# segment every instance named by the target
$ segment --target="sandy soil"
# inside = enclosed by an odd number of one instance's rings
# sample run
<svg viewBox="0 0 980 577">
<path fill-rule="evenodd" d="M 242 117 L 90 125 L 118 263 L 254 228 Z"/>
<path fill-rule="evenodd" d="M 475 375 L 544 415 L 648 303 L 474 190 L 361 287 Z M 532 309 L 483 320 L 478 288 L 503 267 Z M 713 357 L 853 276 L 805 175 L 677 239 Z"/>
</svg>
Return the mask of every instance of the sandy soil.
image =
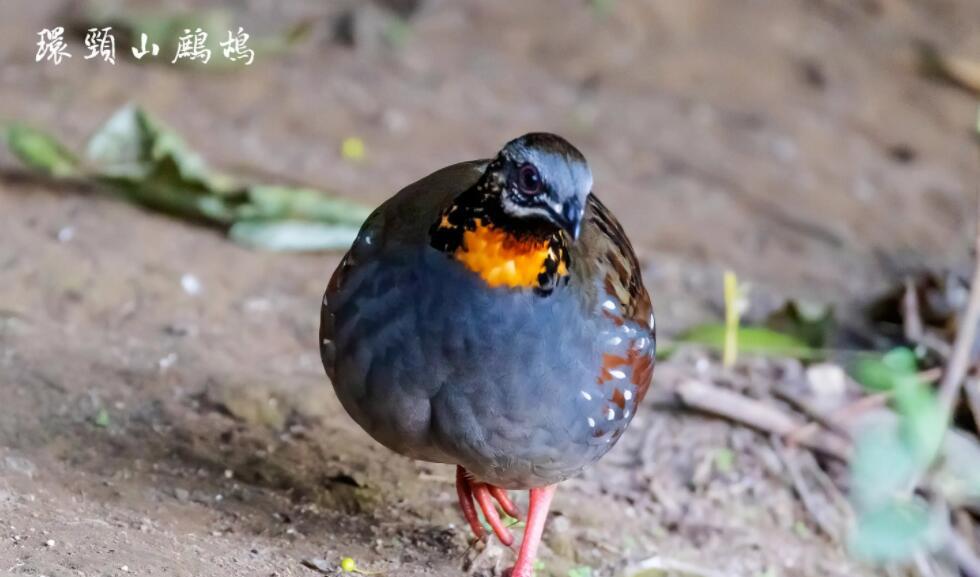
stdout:
<svg viewBox="0 0 980 577">
<path fill-rule="evenodd" d="M 952 265 L 965 258 L 973 189 L 980 176 L 969 132 L 976 106 L 969 95 L 918 76 L 913 59 L 916 41 L 930 40 L 945 50 L 976 54 L 980 4 L 967 0 L 618 2 L 607 13 L 570 0 L 507 4 L 429 0 L 412 18 L 406 44 L 392 50 L 366 30 L 353 49 L 330 40 L 329 20 L 356 3 L 234 3 L 235 16 L 256 38 L 304 18 L 314 18 L 314 41 L 236 73 L 120 63 L 114 67 L 77 57 L 57 68 L 33 63 L 37 31 L 60 23 L 70 3 L 43 1 L 6 3 L 0 10 L 0 115 L 45 126 L 75 145 L 125 101 L 139 102 L 171 124 L 218 166 L 308 182 L 369 203 L 379 202 L 400 186 L 450 162 L 489 155 L 505 140 L 534 128 L 563 132 L 586 153 L 596 173 L 597 191 L 620 216 L 638 249 L 665 335 L 716 314 L 721 269 L 731 267 L 753 283 L 762 302 L 791 294 L 847 306 L 861 302 L 909 269 Z M 457 575 L 475 558 L 473 574 L 492 575 L 513 558 L 508 550 L 470 551 L 454 505 L 451 470 L 392 456 L 356 428 L 337 404 L 316 353 L 319 298 L 338 255 L 286 256 L 246 252 L 214 232 L 142 211 L 102 195 L 24 178 L 4 155 L 0 197 L 0 571 L 18 575 L 316 575 L 304 560 L 332 570 L 343 556 L 390 575 Z M 541 575 L 565 576 L 572 567 L 591 566 L 595 575 L 633 575 L 638 562 L 652 557 L 691 564 L 703 575 L 825 576 L 870 574 L 809 520 L 764 436 L 717 421 L 649 406 L 614 452 L 584 477 L 562 486 L 547 534 Z M 341 160 L 338 143 L 354 133 L 366 141 L 369 155 L 361 164 Z M 694 368 L 682 358 L 660 367 L 655 386 L 664 391 Z M 186 274 L 200 281 L 199 295 L 181 287 Z M 354 16 L 370 24 L 373 10 L 358 8 Z M 717 455 L 730 451 L 735 462 L 723 466 Z"/>
</svg>

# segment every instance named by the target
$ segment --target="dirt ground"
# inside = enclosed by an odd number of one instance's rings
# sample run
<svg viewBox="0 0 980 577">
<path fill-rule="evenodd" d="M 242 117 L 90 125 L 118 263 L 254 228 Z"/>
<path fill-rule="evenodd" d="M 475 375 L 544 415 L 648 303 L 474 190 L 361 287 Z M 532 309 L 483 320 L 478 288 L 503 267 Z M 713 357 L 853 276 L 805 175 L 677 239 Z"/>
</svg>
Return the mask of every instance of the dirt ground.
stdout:
<svg viewBox="0 0 980 577">
<path fill-rule="evenodd" d="M 753 284 L 761 307 L 788 294 L 853 307 L 907 271 L 956 265 L 966 258 L 979 167 L 971 135 L 976 103 L 967 93 L 922 77 L 915 68 L 915 46 L 925 40 L 953 53 L 978 54 L 980 3 L 970 0 L 617 1 L 605 9 L 570 0 L 518 3 L 429 0 L 411 17 L 405 43 L 393 48 L 377 39 L 376 12 L 356 2 L 231 2 L 235 17 L 256 38 L 307 17 L 315 23 L 312 42 L 233 72 L 85 60 L 77 39 L 73 59 L 57 67 L 33 62 L 37 31 L 60 24 L 72 2 L 14 0 L 0 6 L 0 119 L 19 119 L 47 128 L 76 146 L 118 106 L 133 100 L 168 122 L 219 167 L 309 183 L 373 204 L 441 165 L 492 154 L 503 142 L 530 129 L 560 131 L 584 151 L 596 174 L 596 190 L 621 218 L 640 255 L 663 336 L 717 315 L 721 269 L 732 268 Z M 26 179 L 6 154 L 0 183 L 0 573 L 31 575 L 312 576 L 351 555 L 363 569 L 398 576 L 463 574 L 464 562 L 476 556 L 474 574 L 492 575 L 513 558 L 497 546 L 475 556 L 454 506 L 452 470 L 396 457 L 373 443 L 342 411 L 321 368 L 316 346 L 319 299 L 339 255 L 287 256 L 246 251 L 209 230 L 143 211 L 100 194 Z M 667 573 L 751 577 L 865 575 L 873 571 L 849 560 L 840 541 L 814 528 L 763 435 L 649 404 L 616 449 L 590 473 L 562 485 L 548 529 L 539 575 L 562 576 L 589 566 L 595 575 L 634 575 L 644 559 L 676 567 Z M 331 40 L 329 21 L 349 9 L 364 24 L 353 48 Z M 659 366 L 654 387 L 663 392 L 696 368 L 679 358 Z M 338 145 L 349 134 L 365 139 L 368 156 L 360 163 L 342 160 Z M 185 290 L 192 276 L 201 291 Z"/>
</svg>

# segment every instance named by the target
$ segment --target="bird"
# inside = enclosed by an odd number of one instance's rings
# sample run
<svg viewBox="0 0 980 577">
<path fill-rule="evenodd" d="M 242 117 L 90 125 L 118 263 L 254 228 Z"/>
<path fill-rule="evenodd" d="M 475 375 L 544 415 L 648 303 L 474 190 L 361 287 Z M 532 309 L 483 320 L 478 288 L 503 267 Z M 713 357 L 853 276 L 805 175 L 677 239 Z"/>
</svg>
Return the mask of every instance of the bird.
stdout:
<svg viewBox="0 0 980 577">
<path fill-rule="evenodd" d="M 477 540 L 489 538 L 476 508 L 503 545 L 515 547 L 514 538 L 497 509 L 516 519 L 522 517 L 507 491 L 529 490 L 524 536 L 508 577 L 530 577 L 556 485 L 586 469 L 612 448 L 631 421 L 652 382 L 657 331 L 650 297 L 643 284 L 639 262 L 622 226 L 593 191 L 593 175 L 583 154 L 558 134 L 536 132 L 511 140 L 492 158 L 462 162 L 443 168 L 400 190 L 371 213 L 329 280 L 321 307 L 320 350 L 324 368 L 344 409 L 362 429 L 384 446 L 412 459 L 456 465 L 456 491 L 462 514 Z"/>
</svg>

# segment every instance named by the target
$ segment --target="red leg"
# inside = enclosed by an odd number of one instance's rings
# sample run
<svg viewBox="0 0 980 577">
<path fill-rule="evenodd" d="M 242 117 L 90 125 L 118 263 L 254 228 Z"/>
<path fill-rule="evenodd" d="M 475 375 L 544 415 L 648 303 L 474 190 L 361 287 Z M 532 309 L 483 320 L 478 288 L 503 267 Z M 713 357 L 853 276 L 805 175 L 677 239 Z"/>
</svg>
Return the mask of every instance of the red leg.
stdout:
<svg viewBox="0 0 980 577">
<path fill-rule="evenodd" d="M 505 489 L 495 486 L 488 486 L 491 494 L 498 502 L 504 512 L 511 517 L 518 519 L 520 518 L 520 513 L 518 509 L 509 498 Z"/>
<path fill-rule="evenodd" d="M 489 487 L 483 483 L 472 483 L 472 492 L 485 518 L 501 542 L 506 546 L 511 546 L 514 541 L 513 535 L 503 524 L 493 502 Z"/>
<path fill-rule="evenodd" d="M 532 577 L 534 561 L 541 538 L 551 501 L 555 491 L 556 485 L 530 489 L 530 501 L 525 532 L 516 563 L 509 573 L 509 577 Z"/>
<path fill-rule="evenodd" d="M 486 537 L 486 532 L 478 517 L 474 503 L 479 506 L 485 518 L 501 542 L 507 546 L 511 546 L 514 541 L 513 535 L 501 520 L 493 501 L 494 499 L 508 515 L 517 518 L 519 512 L 517 508 L 509 498 L 505 490 L 499 487 L 475 481 L 462 466 L 457 466 L 456 481 L 457 496 L 465 519 L 470 526 L 477 540 Z"/>
<path fill-rule="evenodd" d="M 458 499 L 463 515 L 477 539 L 481 539 L 485 537 L 485 531 L 477 515 L 473 500 L 473 494 L 470 481 L 467 477 L 467 473 L 461 466 L 457 466 L 456 481 L 456 486 Z"/>
</svg>

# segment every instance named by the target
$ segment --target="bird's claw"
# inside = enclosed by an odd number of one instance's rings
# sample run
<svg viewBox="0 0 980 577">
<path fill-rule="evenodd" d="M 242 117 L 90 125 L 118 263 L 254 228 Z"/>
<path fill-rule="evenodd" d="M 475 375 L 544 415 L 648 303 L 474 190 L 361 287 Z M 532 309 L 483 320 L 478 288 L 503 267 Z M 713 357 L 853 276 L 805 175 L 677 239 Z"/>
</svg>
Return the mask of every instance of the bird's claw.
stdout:
<svg viewBox="0 0 980 577">
<path fill-rule="evenodd" d="M 463 467 L 457 467 L 457 493 L 462 511 L 477 540 L 481 540 L 486 537 L 486 533 L 476 511 L 478 505 L 494 533 L 503 544 L 509 547 L 514 544 L 514 537 L 510 531 L 501 519 L 496 507 L 498 505 L 508 515 L 517 519 L 519 515 L 519 511 L 502 488 L 473 480 Z"/>
</svg>

